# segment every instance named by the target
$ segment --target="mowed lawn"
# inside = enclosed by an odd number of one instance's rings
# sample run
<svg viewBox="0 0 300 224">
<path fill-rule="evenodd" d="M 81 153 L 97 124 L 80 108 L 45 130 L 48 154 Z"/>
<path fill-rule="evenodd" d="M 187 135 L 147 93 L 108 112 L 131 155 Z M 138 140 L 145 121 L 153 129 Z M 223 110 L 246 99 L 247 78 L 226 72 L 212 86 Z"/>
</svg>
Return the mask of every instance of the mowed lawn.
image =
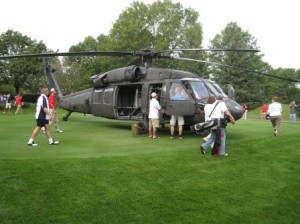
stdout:
<svg viewBox="0 0 300 224">
<path fill-rule="evenodd" d="M 106 223 L 167 223 L 273 223 L 299 223 L 300 193 L 300 137 L 300 123 L 290 124 L 287 120 L 282 123 L 280 136 L 274 138 L 270 122 L 257 119 L 240 120 L 234 125 L 229 124 L 227 131 L 227 147 L 228 157 L 216 158 L 207 154 L 203 156 L 199 152 L 199 146 L 202 142 L 202 137 L 185 131 L 183 140 L 170 140 L 168 126 L 164 129 L 159 129 L 160 138 L 155 140 L 147 137 L 132 137 L 130 130 L 132 122 L 111 120 L 78 114 L 72 114 L 68 122 L 59 121 L 65 133 L 54 133 L 52 128 L 53 137 L 60 141 L 60 145 L 48 145 L 46 137 L 41 133 L 37 138 L 38 147 L 27 147 L 27 142 L 35 125 L 33 109 L 26 109 L 23 115 L 14 115 L 0 114 L 0 224 L 39 223 L 43 224 Z M 60 118 L 66 113 L 60 109 Z"/>
</svg>

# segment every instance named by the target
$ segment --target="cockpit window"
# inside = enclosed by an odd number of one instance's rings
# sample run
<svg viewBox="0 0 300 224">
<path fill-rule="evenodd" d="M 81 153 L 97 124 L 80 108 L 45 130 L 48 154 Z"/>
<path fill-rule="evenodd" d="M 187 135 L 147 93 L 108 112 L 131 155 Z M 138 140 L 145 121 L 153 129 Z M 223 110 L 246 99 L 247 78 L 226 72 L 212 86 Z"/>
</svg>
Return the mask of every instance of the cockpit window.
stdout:
<svg viewBox="0 0 300 224">
<path fill-rule="evenodd" d="M 180 100 L 188 100 L 190 99 L 187 93 L 183 87 L 182 88 L 181 84 L 177 83 L 173 83 L 170 89 L 170 95 L 169 93 L 170 99 L 171 100 L 177 101 Z"/>
<path fill-rule="evenodd" d="M 190 82 L 190 87 L 192 90 L 196 98 L 199 99 L 206 98 L 210 96 L 211 95 L 206 87 L 202 81 L 190 81 L 189 84 Z"/>
<path fill-rule="evenodd" d="M 213 94 L 217 96 L 219 95 L 226 96 L 226 95 L 219 85 L 215 83 L 209 82 L 206 83 L 206 84 L 209 89 Z"/>
</svg>

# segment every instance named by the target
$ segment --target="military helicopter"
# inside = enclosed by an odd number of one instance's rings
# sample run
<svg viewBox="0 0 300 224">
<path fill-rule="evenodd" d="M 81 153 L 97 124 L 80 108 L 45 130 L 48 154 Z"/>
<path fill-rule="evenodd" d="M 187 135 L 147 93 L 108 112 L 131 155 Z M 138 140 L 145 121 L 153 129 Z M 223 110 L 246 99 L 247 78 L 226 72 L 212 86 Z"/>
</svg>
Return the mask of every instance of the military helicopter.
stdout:
<svg viewBox="0 0 300 224">
<path fill-rule="evenodd" d="M 140 58 L 144 61 L 144 65 L 140 66 L 132 65 L 119 68 L 91 76 L 93 83 L 93 87 L 85 90 L 67 95 L 63 95 L 55 76 L 55 69 L 49 64 L 44 65 L 44 72 L 50 88 L 56 89 L 59 106 L 69 112 L 62 119 L 67 121 L 72 112 L 77 112 L 111 119 L 124 120 L 134 120 L 143 122 L 147 125 L 149 109 L 149 102 L 151 98 L 151 93 L 155 92 L 159 97 L 160 104 L 165 111 L 160 120 L 163 125 L 169 121 L 172 114 L 183 115 L 185 120 L 185 125 L 189 126 L 204 121 L 204 108 L 210 95 L 217 96 L 221 95 L 226 105 L 236 120 L 240 119 L 244 112 L 243 108 L 234 100 L 234 88 L 230 86 L 230 94 L 226 94 L 217 83 L 211 80 L 201 78 L 197 75 L 190 72 L 171 69 L 151 67 L 152 59 L 171 58 L 177 60 L 191 60 L 197 62 L 208 63 L 204 61 L 187 58 L 182 58 L 178 56 L 178 52 L 193 50 L 210 51 L 229 51 L 252 52 L 259 52 L 255 49 L 176 49 L 167 54 L 163 52 L 146 51 L 130 52 L 112 52 L 106 51 L 84 52 L 64 52 L 18 55 L 0 56 L 0 59 L 39 57 L 76 56 L 127 56 L 129 55 Z M 184 100 L 171 100 L 176 88 L 180 88 L 182 96 L 184 94 Z M 34 98 L 23 95 L 23 101 L 36 102 Z M 220 64 L 223 66 L 240 69 L 242 68 Z"/>
</svg>

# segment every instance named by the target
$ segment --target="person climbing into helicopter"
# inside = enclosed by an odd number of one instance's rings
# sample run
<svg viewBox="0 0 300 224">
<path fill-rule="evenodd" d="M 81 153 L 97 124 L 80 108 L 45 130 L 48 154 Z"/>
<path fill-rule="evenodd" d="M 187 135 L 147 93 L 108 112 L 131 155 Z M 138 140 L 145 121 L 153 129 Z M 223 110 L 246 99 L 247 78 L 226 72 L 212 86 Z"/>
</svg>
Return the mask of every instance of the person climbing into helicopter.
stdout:
<svg viewBox="0 0 300 224">
<path fill-rule="evenodd" d="M 153 92 L 151 94 L 152 99 L 150 100 L 149 109 L 149 116 L 148 114 L 149 122 L 149 137 L 155 139 L 157 139 L 157 129 L 159 126 L 159 112 L 164 112 L 164 111 L 161 107 L 157 99 L 158 99 L 158 97 L 157 93 Z"/>
<path fill-rule="evenodd" d="M 175 129 L 176 121 L 178 122 L 178 137 L 181 141 L 182 140 L 182 136 L 184 121 L 184 117 L 180 115 L 171 115 L 170 126 L 170 139 L 174 139 L 174 133 Z M 177 86 L 176 88 L 175 86 L 175 93 L 170 99 L 175 101 L 182 100 L 186 100 L 185 94 L 186 94 L 184 90 L 181 87 Z"/>
</svg>

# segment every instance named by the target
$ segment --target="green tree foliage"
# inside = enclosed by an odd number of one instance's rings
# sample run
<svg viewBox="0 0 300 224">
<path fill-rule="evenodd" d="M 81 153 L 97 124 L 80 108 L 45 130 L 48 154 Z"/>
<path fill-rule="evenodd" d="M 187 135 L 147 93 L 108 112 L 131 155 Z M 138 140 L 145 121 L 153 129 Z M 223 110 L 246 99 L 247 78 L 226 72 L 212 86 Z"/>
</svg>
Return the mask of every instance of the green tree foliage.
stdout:
<svg viewBox="0 0 300 224">
<path fill-rule="evenodd" d="M 239 52 L 214 52 L 210 54 L 210 60 L 213 62 L 220 63 L 226 65 L 238 67 L 244 69 L 239 69 L 223 66 L 213 65 L 209 67 L 211 73 L 215 77 L 216 81 L 224 88 L 228 83 L 234 86 L 236 91 L 237 101 L 241 103 L 249 103 L 251 108 L 259 105 L 263 102 L 269 102 L 272 95 L 280 96 L 281 100 L 286 103 L 299 95 L 299 89 L 297 89 L 295 83 L 256 73 L 252 71 L 258 71 L 265 74 L 273 75 L 284 78 L 291 78 L 299 80 L 299 74 L 293 69 L 279 69 L 275 70 L 267 63 L 262 60 L 263 55 L 255 53 Z M 256 39 L 247 32 L 243 31 L 235 22 L 230 22 L 220 34 L 217 34 L 211 42 L 211 48 L 223 48 L 234 49 L 239 48 L 258 49 L 257 43 Z"/>
<path fill-rule="evenodd" d="M 289 101 L 295 100 L 300 102 L 300 90 L 297 86 L 296 83 L 278 80 L 272 80 L 272 84 L 269 92 L 270 96 L 274 95 L 278 96 L 281 102 L 287 104 L 291 102 Z M 272 73 L 280 77 L 287 78 L 293 78 L 299 80 L 299 72 L 298 70 L 298 75 L 295 69 L 285 68 L 279 68 L 277 69 Z"/>
<path fill-rule="evenodd" d="M 42 59 L 40 58 L 32 58 L 28 59 L 14 59 L 7 61 L 1 61 L 0 67 L 1 77 L 0 82 L 13 85 L 16 93 L 19 93 L 21 88 L 27 89 L 33 92 L 37 90 L 37 85 L 41 69 Z M 34 53 L 40 53 L 46 50 L 46 46 L 41 42 L 37 42 L 31 39 L 27 36 L 25 36 L 18 32 L 12 30 L 8 30 L 8 31 L 0 35 L 0 51 L 2 55 L 12 55 Z"/>
<path fill-rule="evenodd" d="M 108 36 L 100 35 L 95 39 L 91 37 L 87 37 L 84 41 L 70 48 L 70 52 L 89 51 L 97 50 L 100 51 L 124 51 L 128 52 L 146 50 L 156 50 L 160 51 L 178 48 L 200 48 L 202 41 L 202 28 L 199 22 L 197 22 L 199 16 L 197 12 L 190 8 L 185 8 L 179 3 L 175 4 L 168 0 L 157 1 L 152 4 L 147 4 L 140 2 L 134 2 L 124 11 L 120 15 L 118 19 L 114 24 Z M 78 88 L 73 91 L 86 88 L 90 83 L 89 76 L 104 72 L 116 68 L 125 66 L 131 64 L 142 65 L 141 61 L 130 56 L 128 57 L 88 57 L 65 59 L 64 65 L 69 67 L 68 72 L 74 72 L 73 75 L 78 76 L 77 72 L 82 72 L 82 78 L 85 78 L 81 85 L 71 88 Z M 156 66 L 180 69 L 198 72 L 202 69 L 204 65 L 200 65 L 196 63 L 190 63 L 171 60 L 160 60 L 153 63 Z M 203 59 L 203 53 L 198 52 L 193 55 Z M 193 53 L 187 53 L 185 56 L 191 55 Z M 70 73 L 66 76 L 72 76 Z"/>
<path fill-rule="evenodd" d="M 130 8 L 129 8 L 120 15 L 119 18 L 114 25 L 109 35 L 113 42 L 116 50 L 126 50 L 130 51 L 135 50 L 156 50 L 160 51 L 178 48 L 200 48 L 203 39 L 202 32 L 202 27 L 198 21 L 199 15 L 197 12 L 190 8 L 185 8 L 179 3 L 173 3 L 168 0 L 157 1 L 150 5 L 139 2 L 133 2 Z M 176 68 L 181 68 L 181 63 L 173 61 L 160 60 L 162 61 L 155 61 L 153 64 L 157 66 Z"/>
<path fill-rule="evenodd" d="M 245 71 L 245 70 L 213 65 L 214 66 L 210 66 L 210 71 L 223 88 L 227 84 L 231 84 L 236 88 L 237 102 L 249 102 L 256 101 L 259 97 L 259 90 L 262 88 L 257 84 L 266 79 L 265 78 L 254 73 Z M 232 22 L 226 25 L 226 28 L 219 35 L 218 33 L 212 41 L 211 39 L 211 47 L 214 48 L 235 49 L 239 48 L 258 49 L 255 38 L 251 36 L 248 32 L 243 31 L 236 23 Z M 262 61 L 262 55 L 249 52 L 230 52 L 214 52 L 210 54 L 210 60 L 213 62 L 220 63 L 226 65 L 234 66 L 246 69 L 250 71 L 253 70 L 261 70 L 268 71 L 269 69 L 267 64 Z"/>
</svg>

